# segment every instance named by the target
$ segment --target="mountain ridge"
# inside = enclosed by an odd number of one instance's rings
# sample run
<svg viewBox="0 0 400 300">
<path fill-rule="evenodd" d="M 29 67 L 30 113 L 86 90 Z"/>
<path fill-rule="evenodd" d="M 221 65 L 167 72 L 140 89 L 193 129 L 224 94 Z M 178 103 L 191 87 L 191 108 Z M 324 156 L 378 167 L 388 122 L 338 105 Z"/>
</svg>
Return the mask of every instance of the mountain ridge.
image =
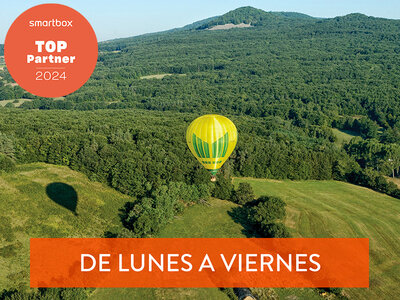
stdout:
<svg viewBox="0 0 400 300">
<path fill-rule="evenodd" d="M 230 11 L 198 27 L 199 30 L 204 29 L 208 29 L 214 26 L 218 25 L 222 25 L 226 24 L 231 23 L 236 25 L 241 23 L 250 24 L 254 26 L 261 26 L 270 25 L 276 23 L 280 23 L 290 21 L 308 21 L 316 19 L 308 15 L 294 12 L 268 12 L 261 9 L 256 8 L 249 6 L 245 6 Z"/>
<path fill-rule="evenodd" d="M 237 25 L 241 23 L 250 24 L 255 27 L 262 26 L 275 26 L 278 28 L 282 25 L 288 25 L 293 24 L 297 26 L 313 24 L 322 24 L 350 22 L 374 21 L 386 23 L 400 23 L 400 20 L 370 16 L 360 13 L 351 13 L 346 15 L 327 18 L 314 17 L 303 13 L 295 12 L 287 12 L 283 11 L 277 12 L 271 11 L 267 11 L 249 6 L 244 6 L 232 10 L 222 15 L 219 15 L 193 22 L 184 26 L 162 31 L 127 37 L 113 39 L 100 42 L 98 43 L 104 45 L 113 42 L 126 40 L 139 39 L 151 36 L 162 35 L 177 32 L 201 30 L 208 29 L 217 25 L 224 25 L 230 23 Z"/>
<path fill-rule="evenodd" d="M 230 11 L 222 15 L 213 16 L 205 19 L 199 20 L 181 27 L 174 28 L 167 30 L 143 34 L 134 36 L 118 38 L 108 40 L 99 42 L 99 45 L 101 45 L 105 48 L 110 48 L 105 51 L 121 50 L 119 49 L 114 49 L 114 47 L 109 47 L 105 45 L 115 42 L 119 42 L 130 41 L 137 39 L 138 41 L 144 38 L 160 35 L 164 35 L 169 33 L 173 33 L 187 31 L 193 31 L 198 30 L 207 29 L 212 26 L 212 24 L 219 22 L 221 18 L 228 15 L 238 13 L 244 13 L 248 15 L 251 20 L 251 14 L 261 15 L 265 14 L 274 20 L 320 20 L 321 18 L 313 17 L 302 13 L 294 12 L 269 12 L 249 6 L 243 6 Z M 246 23 L 246 22 L 241 21 L 237 23 L 233 22 L 233 24 Z M 216 25 L 223 25 L 230 22 L 225 22 L 227 23 L 215 24 Z"/>
</svg>

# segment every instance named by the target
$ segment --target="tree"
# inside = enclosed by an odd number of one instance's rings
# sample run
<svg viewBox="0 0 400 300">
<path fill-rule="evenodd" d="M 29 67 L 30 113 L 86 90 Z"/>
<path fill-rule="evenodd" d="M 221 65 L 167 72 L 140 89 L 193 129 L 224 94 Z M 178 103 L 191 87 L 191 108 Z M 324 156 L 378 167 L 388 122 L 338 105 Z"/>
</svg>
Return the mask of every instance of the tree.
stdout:
<svg viewBox="0 0 400 300">
<path fill-rule="evenodd" d="M 234 191 L 234 187 L 230 179 L 231 178 L 226 179 L 224 175 L 218 174 L 217 177 L 217 181 L 214 188 L 212 192 L 213 197 L 225 200 L 231 200 L 233 191 Z"/>
<path fill-rule="evenodd" d="M 286 204 L 281 198 L 272 196 L 262 196 L 256 200 L 253 203 L 249 203 L 251 208 L 248 209 L 248 213 L 247 218 L 253 226 L 256 231 L 264 237 L 277 237 L 286 238 L 290 236 L 288 230 L 282 222 L 286 214 L 286 209 L 285 211 Z"/>
<path fill-rule="evenodd" d="M 14 158 L 15 151 L 14 146 L 14 139 L 11 137 L 7 135 L 0 132 L 0 153 L 2 153 L 7 156 L 11 158 Z"/>
<path fill-rule="evenodd" d="M 191 204 L 201 201 L 199 200 L 207 201 L 209 196 L 208 185 L 187 185 L 182 182 L 171 182 L 167 185 L 162 185 L 153 191 L 150 197 L 144 197 L 140 198 L 134 202 L 128 202 L 122 210 L 120 216 L 124 226 L 131 231 L 137 237 L 145 237 L 157 234 L 174 216 L 183 211 L 185 204 Z"/>
<path fill-rule="evenodd" d="M 15 108 L 15 105 L 11 102 L 9 102 L 3 107 L 8 108 Z"/>
<path fill-rule="evenodd" d="M 262 225 L 262 230 L 264 234 L 266 237 L 283 238 L 289 238 L 290 236 L 289 232 L 285 225 L 282 223 L 272 223 L 268 224 Z"/>
<path fill-rule="evenodd" d="M 391 144 L 387 146 L 387 157 L 388 157 L 387 161 L 390 168 L 392 172 L 392 175 L 394 178 L 395 174 L 399 175 L 400 171 L 400 146 L 397 144 Z"/>
<path fill-rule="evenodd" d="M 235 191 L 234 192 L 233 197 L 233 201 L 238 204 L 243 205 L 254 200 L 255 197 L 254 192 L 250 184 L 248 183 L 239 183 L 238 189 Z"/>
<path fill-rule="evenodd" d="M 7 156 L 4 156 L 6 155 L 0 153 L 0 171 L 11 172 L 15 170 L 16 166 L 14 160 Z"/>
<path fill-rule="evenodd" d="M 260 196 L 256 201 L 257 204 L 251 209 L 251 216 L 254 221 L 258 223 L 272 223 L 277 220 L 280 220 L 284 218 L 286 214 L 285 208 L 286 204 L 280 197 L 270 196 Z"/>
</svg>

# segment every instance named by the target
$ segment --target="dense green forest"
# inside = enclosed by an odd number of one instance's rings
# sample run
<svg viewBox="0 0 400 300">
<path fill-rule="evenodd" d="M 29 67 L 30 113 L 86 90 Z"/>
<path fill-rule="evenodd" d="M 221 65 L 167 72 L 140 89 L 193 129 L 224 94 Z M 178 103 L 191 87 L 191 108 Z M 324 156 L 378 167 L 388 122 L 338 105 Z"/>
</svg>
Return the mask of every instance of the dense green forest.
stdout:
<svg viewBox="0 0 400 300">
<path fill-rule="evenodd" d="M 11 144 L 8 156 L 14 157 L 21 162 L 43 162 L 67 165 L 76 170 L 82 171 L 92 178 L 109 184 L 122 192 L 135 196 L 144 196 L 147 189 L 171 181 L 181 181 L 191 184 L 206 183 L 210 180 L 208 174 L 192 156 L 185 142 L 185 129 L 198 114 L 167 112 L 149 112 L 142 110 L 101 110 L 93 112 L 63 111 L 33 111 L 5 109 L 0 110 L 1 145 Z M 335 138 L 329 128 L 308 127 L 303 129 L 277 117 L 255 118 L 251 117 L 231 116 L 241 134 L 236 150 L 224 167 L 225 171 L 231 175 L 239 176 L 290 179 L 323 179 L 340 178 L 343 172 L 352 170 L 355 163 L 343 150 L 337 148 L 332 142 Z M 334 167 L 338 165 L 343 166 L 343 171 Z"/>
<path fill-rule="evenodd" d="M 49 108 L 74 109 L 119 108 L 132 107 L 153 110 L 171 110 L 183 112 L 216 111 L 223 113 L 251 115 L 255 117 L 273 115 L 293 120 L 301 125 L 306 120 L 315 125 L 328 124 L 340 115 L 365 115 L 385 128 L 398 126 L 399 104 L 399 57 L 400 21 L 375 18 L 357 14 L 329 19 L 302 18 L 269 13 L 247 7 L 229 13 L 201 26 L 206 26 L 226 20 L 236 23 L 254 17 L 262 16 L 275 24 L 280 20 L 285 26 L 270 26 L 263 23 L 253 28 L 213 31 L 192 29 L 148 35 L 99 43 L 99 61 L 95 72 L 87 84 L 78 91 L 66 97 L 66 101 L 48 102 L 39 100 L 25 103 L 24 108 Z M 158 80 L 141 80 L 141 76 L 163 73 L 187 76 L 171 76 Z"/>
<path fill-rule="evenodd" d="M 336 157 L 347 159 L 342 150 L 332 146 L 335 137 L 329 128 L 334 127 L 361 135 L 365 147 L 352 145 L 345 148 L 350 157 L 360 163 L 362 168 L 369 167 L 388 175 L 398 171 L 398 144 L 400 140 L 400 95 L 398 87 L 400 82 L 399 57 L 400 21 L 376 18 L 355 14 L 329 19 L 317 19 L 294 13 L 275 13 L 244 7 L 220 16 L 201 21 L 181 29 L 100 43 L 98 65 L 90 80 L 80 89 L 62 100 L 42 99 L 24 92 L 21 88 L 3 82 L 13 82 L 6 70 L 1 71 L 0 99 L 34 99 L 22 103 L 18 108 L 46 110 L 53 109 L 72 110 L 127 109 L 142 110 L 141 114 L 153 116 L 146 111 L 173 111 L 181 114 L 174 115 L 189 121 L 197 115 L 210 112 L 240 117 L 250 124 L 267 123 L 257 128 L 257 138 L 252 132 L 251 143 L 246 142 L 246 131 L 240 133 L 240 140 L 248 148 L 238 147 L 234 167 L 235 175 L 298 179 L 315 179 L 336 178 L 338 172 L 331 170 L 343 165 L 335 161 Z M 254 22 L 260 20 L 257 26 L 249 28 L 209 31 L 200 29 L 224 22 Z M 144 79 L 140 77 L 155 74 L 172 74 L 161 79 Z M 181 171 L 181 175 L 164 175 L 179 180 L 188 176 Z M 100 179 L 110 178 L 100 172 L 94 171 Z M 372 150 L 374 143 L 378 143 L 383 151 Z M 42 155 L 28 160 L 47 161 Z M 120 125 L 111 125 L 116 130 L 123 130 Z M 323 168 L 315 162 L 324 161 Z M 41 114 L 44 124 L 47 115 Z M 170 170 L 157 170 L 171 174 Z M 125 114 L 136 114 L 127 110 Z"/>
<path fill-rule="evenodd" d="M 29 94 L 17 85 L 0 62 L 0 171 L 13 172 L 17 163 L 43 162 L 67 166 L 132 197 L 123 209 L 122 221 L 128 232 L 110 232 L 105 236 L 152 236 L 187 206 L 207 200 L 210 195 L 242 204 L 248 203 L 246 213 L 258 216 L 260 224 L 253 224 L 258 231 L 277 232 L 286 237 L 285 229 L 262 219 L 263 213 L 271 207 L 268 201 L 276 202 L 283 214 L 285 204 L 272 197 L 253 202 L 247 187 L 233 188 L 230 178 L 234 176 L 299 180 L 315 179 L 320 180 L 335 179 L 362 185 L 400 199 L 400 191 L 394 183 L 389 183 L 384 176 L 400 176 L 400 21 L 369 17 L 359 13 L 328 19 L 319 19 L 296 13 L 270 12 L 244 7 L 218 17 L 213 17 L 178 29 L 100 43 L 97 67 L 89 80 L 81 89 L 60 99 L 46 99 Z M 206 112 L 226 115 L 236 124 L 239 134 L 238 144 L 230 159 L 226 162 L 216 184 L 210 184 L 208 174 L 191 155 L 184 138 L 186 128 L 193 119 Z M 225 23 L 247 23 L 253 27 L 225 30 L 206 30 Z M 348 141 L 340 142 L 332 128 L 351 135 Z"/>
</svg>

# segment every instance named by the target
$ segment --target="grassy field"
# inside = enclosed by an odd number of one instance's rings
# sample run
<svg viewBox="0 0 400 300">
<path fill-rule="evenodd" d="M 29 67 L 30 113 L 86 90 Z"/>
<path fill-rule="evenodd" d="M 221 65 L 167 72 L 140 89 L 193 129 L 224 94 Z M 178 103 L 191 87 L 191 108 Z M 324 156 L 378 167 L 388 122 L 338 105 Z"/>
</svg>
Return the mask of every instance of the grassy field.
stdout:
<svg viewBox="0 0 400 300">
<path fill-rule="evenodd" d="M 212 198 L 209 205 L 198 205 L 191 207 L 181 216 L 176 217 L 174 221 L 163 229 L 159 235 L 162 238 L 174 238 L 178 237 L 187 238 L 240 238 L 244 237 L 243 228 L 240 224 L 234 223 L 228 213 L 231 209 L 237 206 L 237 205 L 231 202 Z"/>
<path fill-rule="evenodd" d="M 242 232 L 243 228 L 240 224 L 234 223 L 228 213 L 236 205 L 230 202 L 216 199 L 211 199 L 210 206 L 198 205 L 188 208 L 182 216 L 177 216 L 174 221 L 167 225 L 158 236 L 164 238 L 172 238 L 179 237 L 183 238 L 194 237 L 245 237 Z M 186 299 L 229 299 L 226 295 L 217 289 L 210 288 L 208 289 L 201 288 L 195 289 L 179 289 L 175 288 L 167 289 L 152 289 L 144 288 L 142 289 L 97 289 L 93 294 L 91 298 L 96 299 Z"/>
<path fill-rule="evenodd" d="M 235 238 L 246 237 L 244 233 L 244 228 L 239 224 L 233 221 L 230 213 L 237 205 L 231 202 L 217 199 L 211 199 L 209 206 L 203 205 L 198 205 L 188 208 L 183 215 L 177 217 L 161 231 L 158 237 L 167 238 L 173 238 L 177 237 L 186 238 L 192 237 L 197 238 L 206 238 L 210 237 L 227 238 Z M 195 299 L 229 299 L 224 293 L 219 290 L 214 288 L 182 289 L 170 288 L 172 289 L 97 289 L 90 298 L 97 299 Z M 260 296 L 260 300 L 265 299 L 299 299 L 309 300 L 322 298 L 315 291 L 308 289 L 254 289 L 255 293 Z M 269 298 L 265 297 L 267 294 Z"/>
<path fill-rule="evenodd" d="M 258 179 L 250 179 L 236 178 L 233 183 L 247 182 L 251 184 L 257 195 L 274 195 L 282 197 L 287 204 L 287 213 L 286 224 L 294 237 L 319 237 L 323 238 L 334 237 L 365 237 L 370 239 L 370 289 L 345 289 L 345 293 L 352 299 L 397 299 L 400 292 L 400 200 L 360 187 L 345 183 L 332 181 L 306 181 L 302 182 L 284 181 L 274 181 Z"/>
<path fill-rule="evenodd" d="M 129 198 L 101 184 L 89 181 L 84 175 L 64 167 L 36 163 L 19 166 L 16 173 L 0 175 L 0 288 L 27 287 L 29 275 L 29 237 L 92 237 L 101 236 L 105 230 L 121 226 L 117 211 Z M 285 222 L 294 237 L 370 237 L 370 289 L 346 289 L 345 293 L 352 299 L 395 299 L 400 292 L 399 282 L 400 266 L 400 246 L 398 242 L 400 235 L 400 201 L 368 189 L 340 182 L 328 181 L 307 181 L 301 182 L 235 178 L 234 183 L 249 182 L 253 187 L 257 195 L 279 195 L 286 201 L 288 214 Z M 231 212 L 237 205 L 227 201 L 212 199 L 209 205 L 198 205 L 188 208 L 183 215 L 177 217 L 161 231 L 158 237 L 245 237 L 245 229 L 231 218 Z M 224 293 L 217 289 L 95 289 L 90 299 L 228 299 Z M 262 299 L 322 299 L 313 289 L 252 289 Z M 74 199 L 72 205 L 65 205 L 51 189 L 61 189 L 68 199 Z"/>
<path fill-rule="evenodd" d="M 31 99 L 27 99 L 21 98 L 21 99 L 5 100 L 0 100 L 0 106 L 4 106 L 3 107 L 8 103 L 13 103 L 15 107 L 19 107 L 21 105 L 25 102 L 29 101 L 33 101 Z M 14 103 L 15 100 L 18 100 L 18 103 Z"/>
<path fill-rule="evenodd" d="M 118 215 L 118 210 L 129 198 L 101 184 L 89 181 L 83 174 L 69 170 L 70 168 L 36 163 L 35 164 L 21 165 L 14 174 L 0 174 L 0 289 L 19 288 L 29 287 L 29 237 L 99 237 L 107 230 L 121 225 Z M 66 205 L 59 200 L 71 201 L 70 205 Z"/>
<path fill-rule="evenodd" d="M 143 76 L 140 77 L 140 79 L 161 79 L 167 76 L 171 76 L 175 74 L 168 73 L 164 73 L 166 74 L 158 74 Z M 177 76 L 186 76 L 186 74 L 177 74 Z"/>
<path fill-rule="evenodd" d="M 334 128 L 332 128 L 332 130 L 337 139 L 335 143 L 340 146 L 345 143 L 350 141 L 353 138 L 357 136 L 359 136 L 360 135 L 356 133 L 351 131 L 345 130 L 341 130 Z"/>
<path fill-rule="evenodd" d="M 152 288 L 133 288 L 131 289 L 96 289 L 92 295 L 91 295 L 90 299 L 123 299 L 150 299 L 169 299 L 180 300 L 187 299 L 210 300 L 229 300 L 229 298 L 221 291 L 217 289 L 207 288 Z"/>
</svg>

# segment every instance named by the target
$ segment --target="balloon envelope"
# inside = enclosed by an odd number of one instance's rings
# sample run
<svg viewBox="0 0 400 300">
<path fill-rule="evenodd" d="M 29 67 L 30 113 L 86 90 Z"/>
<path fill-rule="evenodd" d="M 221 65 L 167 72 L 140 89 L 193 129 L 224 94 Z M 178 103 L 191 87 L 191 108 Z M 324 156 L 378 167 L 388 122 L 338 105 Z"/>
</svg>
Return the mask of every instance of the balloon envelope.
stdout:
<svg viewBox="0 0 400 300">
<path fill-rule="evenodd" d="M 212 114 L 214 115 L 204 115 L 194 120 L 189 126 L 186 133 L 186 138 L 189 149 L 201 164 L 214 175 L 215 175 L 234 150 L 237 142 L 237 129 L 233 122 L 227 118 L 223 116 Z"/>
</svg>

